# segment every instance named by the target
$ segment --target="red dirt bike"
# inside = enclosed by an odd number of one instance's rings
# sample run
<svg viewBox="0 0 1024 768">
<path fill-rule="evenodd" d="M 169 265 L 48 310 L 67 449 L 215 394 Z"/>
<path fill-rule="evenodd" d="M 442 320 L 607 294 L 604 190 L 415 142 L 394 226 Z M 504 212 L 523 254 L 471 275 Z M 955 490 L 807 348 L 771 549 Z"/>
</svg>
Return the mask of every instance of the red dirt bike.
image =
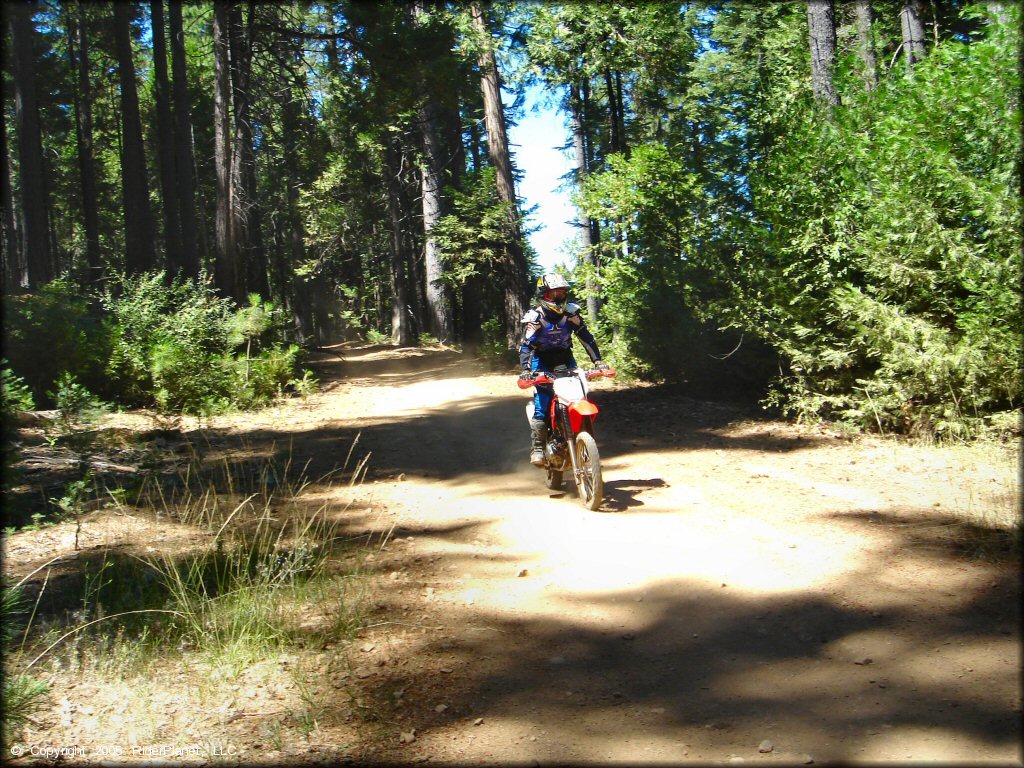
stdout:
<svg viewBox="0 0 1024 768">
<path fill-rule="evenodd" d="M 554 390 L 549 417 L 549 437 L 544 449 L 546 481 L 546 488 L 560 489 L 565 470 L 572 470 L 580 502 L 589 509 L 596 510 L 603 500 L 603 482 L 599 455 L 594 435 L 594 423 L 599 411 L 598 407 L 588 399 L 588 381 L 593 378 L 616 376 L 613 369 L 569 369 L 561 365 L 552 372 L 546 373 L 539 372 L 530 380 L 517 379 L 519 388 L 526 389 L 539 384 L 552 384 Z M 532 400 L 526 407 L 527 420 L 532 420 L 534 406 Z"/>
</svg>

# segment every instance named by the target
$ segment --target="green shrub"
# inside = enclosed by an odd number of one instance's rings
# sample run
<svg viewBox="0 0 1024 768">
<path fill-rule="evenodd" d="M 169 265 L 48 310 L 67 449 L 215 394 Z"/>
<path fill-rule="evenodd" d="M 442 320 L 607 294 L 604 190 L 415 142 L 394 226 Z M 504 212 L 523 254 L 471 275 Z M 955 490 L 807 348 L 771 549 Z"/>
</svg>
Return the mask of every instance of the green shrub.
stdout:
<svg viewBox="0 0 1024 768">
<path fill-rule="evenodd" d="M 5 422 L 12 417 L 19 411 L 30 411 L 35 408 L 34 399 L 31 391 L 22 378 L 11 371 L 6 360 L 1 360 L 0 365 L 0 404 L 2 404 L 2 416 Z"/>
<path fill-rule="evenodd" d="M 176 278 L 168 285 L 162 271 L 123 279 L 104 294 L 104 305 L 109 311 L 113 328 L 113 348 L 108 364 L 108 372 L 118 383 L 122 399 L 132 405 L 148 405 L 154 401 L 165 409 L 198 409 L 208 399 L 214 399 L 227 392 L 227 385 L 218 374 L 218 365 L 212 360 L 226 352 L 231 301 L 216 296 L 212 289 L 200 283 Z"/>
<path fill-rule="evenodd" d="M 63 280 L 55 280 L 32 294 L 4 297 L 4 350 L 10 367 L 31 391 L 37 405 L 53 405 L 50 394 L 62 372 L 70 371 L 89 389 L 109 398 L 104 367 L 110 353 L 110 334 L 99 313 L 99 307 L 81 294 L 78 288 Z"/>
<path fill-rule="evenodd" d="M 3 715 L 3 749 L 9 748 L 12 741 L 18 738 L 24 725 L 28 723 L 32 715 L 45 707 L 49 690 L 43 682 L 24 674 L 12 674 L 6 662 L 2 693 Z M 17 585 L 5 586 L 0 593 L 0 628 L 6 660 L 10 658 L 6 655 L 19 627 L 21 616 L 25 613 L 22 589 Z"/>
<path fill-rule="evenodd" d="M 231 300 L 221 298 L 204 282 L 177 278 L 169 282 L 161 271 L 112 280 L 96 305 L 106 314 L 100 317 L 86 300 L 72 295 L 70 286 L 58 281 L 43 288 L 37 296 L 17 297 L 16 306 L 9 311 L 11 347 L 20 363 L 11 362 L 11 379 L 4 373 L 5 410 L 9 390 L 12 406 L 23 401 L 26 389 L 60 408 L 67 428 L 101 407 L 100 397 L 126 406 L 155 406 L 165 412 L 216 413 L 235 407 L 255 407 L 269 402 L 297 379 L 300 349 L 283 345 L 285 321 L 281 309 L 253 294 L 247 306 L 236 309 Z M 301 385 L 308 389 L 310 382 L 303 377 Z"/>
<path fill-rule="evenodd" d="M 75 375 L 67 371 L 62 373 L 57 382 L 55 391 L 49 394 L 55 402 L 60 415 L 60 422 L 65 431 L 70 431 L 80 424 L 93 422 L 103 411 L 109 410 L 109 406 L 98 398 L 85 387 L 77 382 Z"/>
<path fill-rule="evenodd" d="M 390 345 L 392 342 L 391 336 L 372 328 L 367 330 L 365 336 L 367 343 L 375 345 Z"/>
<path fill-rule="evenodd" d="M 157 344 L 150 354 L 149 371 L 152 381 L 154 401 L 162 412 L 181 412 L 211 414 L 229 409 L 233 387 L 232 362 L 228 355 L 197 351 L 175 339 L 167 339 Z"/>
<path fill-rule="evenodd" d="M 265 350 L 257 356 L 247 360 L 240 358 L 235 361 L 236 377 L 240 368 L 244 370 L 241 392 L 243 392 L 241 405 L 254 406 L 269 404 L 274 398 L 283 394 L 284 390 L 295 377 L 300 351 L 296 344 L 285 348 L 278 347 Z"/>
</svg>

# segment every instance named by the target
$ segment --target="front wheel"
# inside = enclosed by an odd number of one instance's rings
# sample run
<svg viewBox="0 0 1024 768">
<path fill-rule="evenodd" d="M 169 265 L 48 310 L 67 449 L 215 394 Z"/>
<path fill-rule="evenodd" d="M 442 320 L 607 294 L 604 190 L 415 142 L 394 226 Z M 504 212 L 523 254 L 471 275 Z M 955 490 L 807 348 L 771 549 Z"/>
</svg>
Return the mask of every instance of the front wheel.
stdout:
<svg viewBox="0 0 1024 768">
<path fill-rule="evenodd" d="M 591 510 L 596 510 L 600 505 L 603 499 L 603 483 L 599 455 L 596 443 L 592 435 L 586 432 L 582 432 L 577 435 L 575 442 L 577 465 L 576 483 L 579 499 L 584 506 Z"/>
</svg>

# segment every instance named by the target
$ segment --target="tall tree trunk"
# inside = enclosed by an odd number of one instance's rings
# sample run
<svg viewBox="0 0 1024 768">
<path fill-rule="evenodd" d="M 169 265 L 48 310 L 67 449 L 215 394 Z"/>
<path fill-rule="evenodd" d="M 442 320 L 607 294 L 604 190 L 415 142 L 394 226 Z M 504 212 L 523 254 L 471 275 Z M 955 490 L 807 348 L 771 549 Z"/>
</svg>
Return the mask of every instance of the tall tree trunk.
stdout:
<svg viewBox="0 0 1024 768">
<path fill-rule="evenodd" d="M 833 77 L 836 55 L 836 35 L 833 0 L 808 0 L 807 8 L 813 94 L 816 100 L 831 107 L 839 105 L 839 97 L 835 87 Z"/>
<path fill-rule="evenodd" d="M 521 236 L 511 159 L 508 148 L 506 120 L 500 94 L 501 84 L 489 26 L 478 3 L 472 3 L 473 20 L 482 44 L 478 60 L 480 71 L 490 158 L 496 170 L 498 198 L 508 206 L 508 239 L 504 250 L 503 267 L 505 326 L 507 340 L 510 347 L 517 346 L 521 333 L 521 319 L 526 307 L 527 291 L 527 264 L 521 244 Z"/>
<path fill-rule="evenodd" d="M 392 340 L 399 346 L 411 346 L 415 341 L 410 321 L 409 306 L 410 302 L 409 281 L 406 269 L 408 258 L 405 252 L 402 222 L 400 181 L 401 165 L 400 151 L 395 145 L 398 140 L 393 138 L 388 141 L 384 170 L 388 212 L 391 225 L 390 238 L 390 271 L 392 306 L 391 318 Z"/>
<path fill-rule="evenodd" d="M 215 230 L 216 247 L 215 268 L 215 283 L 224 296 L 240 299 L 238 280 L 237 257 L 232 223 L 232 183 L 229 38 L 228 33 L 230 0 L 215 0 L 213 26 L 214 56 L 214 160 L 216 179 L 216 207 Z"/>
<path fill-rule="evenodd" d="M 873 15 L 871 0 L 855 0 L 855 7 L 858 45 L 858 54 L 862 63 L 862 75 L 867 90 L 872 91 L 878 86 L 878 68 L 872 33 Z"/>
<path fill-rule="evenodd" d="M 126 2 L 113 2 L 114 12 L 114 29 L 120 88 L 123 138 L 121 164 L 125 230 L 126 270 L 130 275 L 153 269 L 155 265 L 154 232 L 151 213 L 135 72 L 131 45 L 130 24 L 131 6 Z"/>
<path fill-rule="evenodd" d="M 451 329 L 451 312 L 445 289 L 443 252 L 432 230 L 444 214 L 443 186 L 444 182 L 444 157 L 440 115 L 435 99 L 431 93 L 426 92 L 419 116 L 424 148 L 424 158 L 421 164 L 422 194 L 422 212 L 424 232 L 424 262 L 426 298 L 430 333 L 443 343 L 448 343 L 452 340 Z"/>
<path fill-rule="evenodd" d="M 244 27 L 240 3 L 233 3 L 229 17 L 231 73 L 234 114 L 234 146 L 232 170 L 232 211 L 238 258 L 242 271 L 239 282 L 244 284 L 244 292 L 256 292 L 262 297 L 268 297 L 266 260 L 262 237 L 261 214 L 256 193 L 256 167 L 251 119 L 251 70 L 253 46 L 254 3 L 249 2 L 249 24 Z"/>
<path fill-rule="evenodd" d="M 73 66 L 77 65 L 78 87 L 74 94 L 77 152 L 82 198 L 83 214 L 86 238 L 87 282 L 96 283 L 104 277 L 100 250 L 98 200 L 95 161 L 93 147 L 92 94 L 89 72 L 89 36 L 86 29 L 86 16 L 83 2 L 77 2 L 77 19 L 68 12 L 69 28 L 69 51 Z"/>
<path fill-rule="evenodd" d="M 908 72 L 912 70 L 914 64 L 924 58 L 925 50 L 925 33 L 920 0 L 905 0 L 900 11 L 901 30 L 905 64 Z"/>
<path fill-rule="evenodd" d="M 579 87 L 574 82 L 569 85 L 569 101 L 572 120 L 572 128 L 574 143 L 577 185 L 582 185 L 589 174 L 585 113 Z M 592 322 L 597 319 L 600 308 L 600 303 L 596 278 L 600 267 L 598 254 L 593 239 L 594 224 L 588 217 L 578 223 L 581 251 L 585 262 L 590 269 L 586 284 L 588 316 Z"/>
<path fill-rule="evenodd" d="M 0 229 L 2 262 L 3 290 L 5 294 L 17 292 L 28 286 L 26 269 L 22 259 L 22 250 L 19 243 L 18 230 L 14 213 L 14 201 L 8 150 L 6 120 L 0 120 L 0 209 L 2 209 L 2 229 Z"/>
<path fill-rule="evenodd" d="M 427 83 L 427 78 L 423 75 L 420 79 L 423 96 L 418 118 L 424 151 L 420 169 L 422 186 L 422 212 L 424 235 L 424 258 L 425 286 L 429 332 L 443 343 L 450 343 L 452 339 L 451 311 L 444 283 L 444 261 L 440 245 L 431 231 L 444 214 L 444 201 L 443 197 L 445 154 L 444 128 L 441 111 L 432 89 Z M 424 4 L 421 0 L 414 3 L 410 10 L 414 26 L 420 26 L 419 17 L 425 14 Z M 430 62 L 424 61 L 424 66 L 429 68 Z"/>
<path fill-rule="evenodd" d="M 188 90 L 181 0 L 170 0 L 168 18 L 170 35 L 174 116 L 175 164 L 181 240 L 181 254 L 178 262 L 184 275 L 188 277 L 198 277 L 200 269 L 194 176 L 193 172 L 194 158 L 190 104 Z"/>
<path fill-rule="evenodd" d="M 17 127 L 19 169 L 18 176 L 21 200 L 21 237 L 22 253 L 20 262 L 25 268 L 25 275 L 20 282 L 30 289 L 39 288 L 55 275 L 49 240 L 49 217 L 36 86 L 33 15 L 36 9 L 35 3 L 16 3 L 7 6 L 11 28 L 15 95 L 15 119 Z"/>
<path fill-rule="evenodd" d="M 163 4 L 164 0 L 150 0 L 153 44 L 154 76 L 157 113 L 157 127 L 160 189 L 163 206 L 163 222 L 167 269 L 172 275 L 185 270 L 182 258 L 182 245 L 180 223 L 180 204 L 177 193 L 174 129 L 171 108 L 171 92 L 167 63 L 167 51 Z"/>
<path fill-rule="evenodd" d="M 282 73 L 281 84 L 283 138 L 284 142 L 285 176 L 287 208 L 282 218 L 286 245 L 285 251 L 277 266 L 277 287 L 283 296 L 288 296 L 293 286 L 297 289 L 305 285 L 300 280 L 294 278 L 295 267 L 302 264 L 306 257 L 305 246 L 304 225 L 299 205 L 299 192 L 302 182 L 298 160 L 302 131 L 298 97 L 295 91 L 301 93 L 303 84 L 300 78 L 289 69 Z M 308 302 L 296 301 L 293 305 L 293 313 L 298 319 L 304 335 L 312 336 L 314 332 L 313 316 Z M 277 40 L 278 56 L 284 67 L 284 62 L 302 56 L 281 36 Z M 296 300 L 299 293 L 296 289 Z"/>
</svg>

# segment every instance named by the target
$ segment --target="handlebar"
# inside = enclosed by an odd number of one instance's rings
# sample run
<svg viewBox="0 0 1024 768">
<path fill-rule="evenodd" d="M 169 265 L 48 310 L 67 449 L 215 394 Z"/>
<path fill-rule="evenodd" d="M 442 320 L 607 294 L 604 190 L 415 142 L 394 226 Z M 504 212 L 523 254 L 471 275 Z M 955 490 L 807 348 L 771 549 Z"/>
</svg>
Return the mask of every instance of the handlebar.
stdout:
<svg viewBox="0 0 1024 768">
<path fill-rule="evenodd" d="M 560 377 L 547 373 L 535 373 L 533 377 L 529 380 L 517 379 L 517 384 L 520 389 L 526 389 L 537 385 L 553 383 L 555 379 Z M 584 374 L 587 379 L 606 377 L 612 378 L 616 375 L 615 370 L 609 367 L 605 369 L 590 369 L 584 370 Z M 565 375 L 576 375 L 574 372 Z"/>
</svg>

